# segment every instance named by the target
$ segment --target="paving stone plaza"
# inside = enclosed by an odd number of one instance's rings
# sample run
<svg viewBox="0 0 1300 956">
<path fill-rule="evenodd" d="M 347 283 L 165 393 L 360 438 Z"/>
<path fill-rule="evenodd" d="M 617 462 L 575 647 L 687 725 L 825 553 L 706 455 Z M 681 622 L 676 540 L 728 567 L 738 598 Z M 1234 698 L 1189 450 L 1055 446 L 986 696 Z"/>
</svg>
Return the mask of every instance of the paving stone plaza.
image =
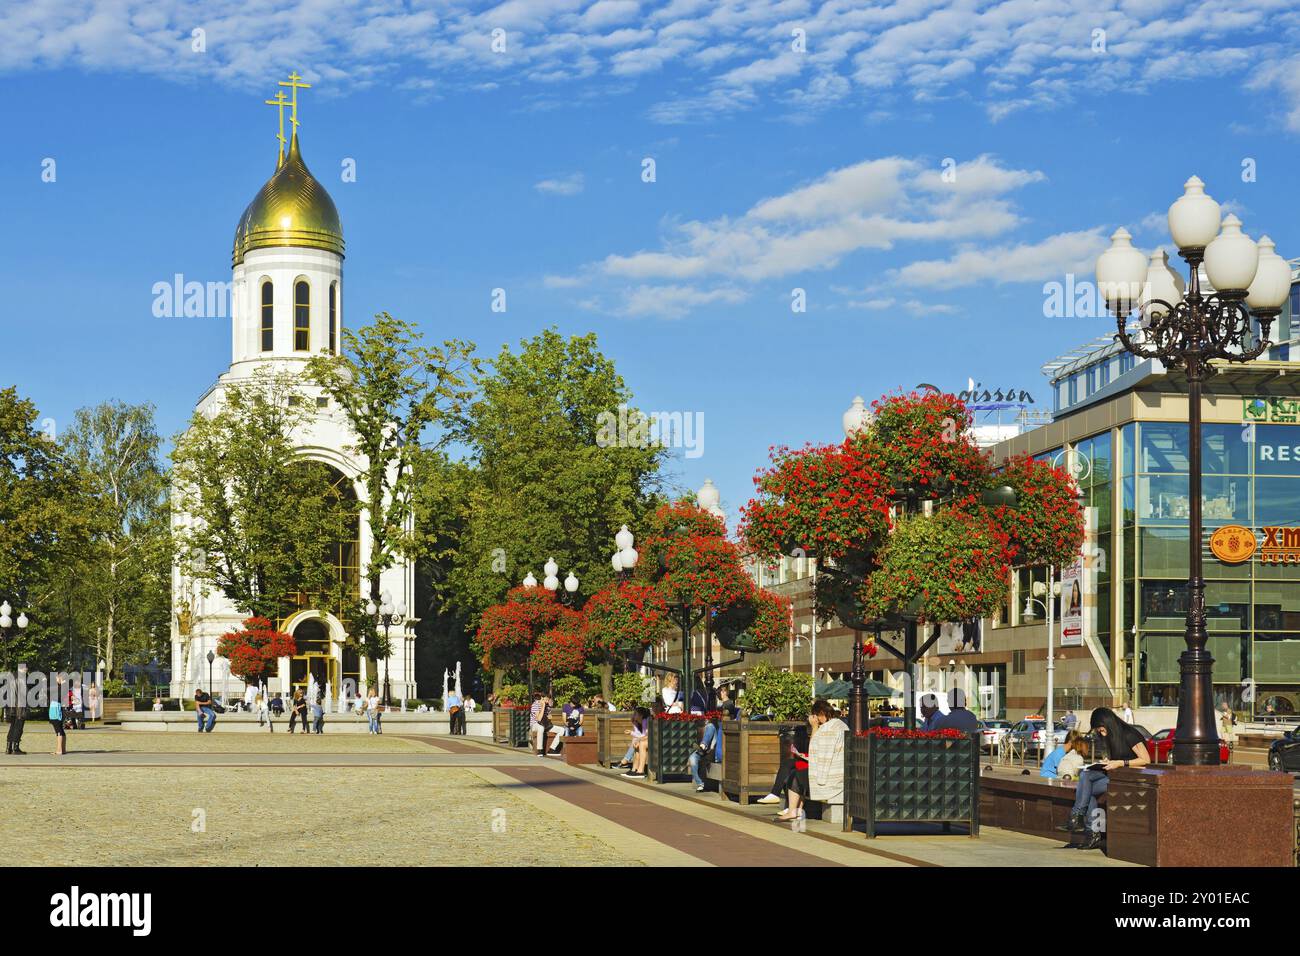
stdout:
<svg viewBox="0 0 1300 956">
<path fill-rule="evenodd" d="M 54 735 L 34 728 L 25 739 L 30 755 L 0 765 L 0 839 L 31 849 L 22 864 L 53 867 L 71 862 L 109 866 L 353 866 L 372 855 L 393 865 L 612 866 L 775 866 L 929 867 L 1053 866 L 1061 863 L 1061 842 L 984 827 L 978 841 L 923 826 L 867 844 L 861 833 L 844 834 L 838 825 L 809 820 L 803 833 L 773 822 L 769 807 L 722 805 L 716 793 L 697 794 L 688 783 L 652 784 L 625 780 L 612 771 L 567 767 L 563 762 L 464 738 L 436 737 L 132 733 L 108 728 L 73 732 L 66 757 L 42 754 Z M 1125 867 L 1098 854 L 1076 854 L 1079 866 Z M 323 815 L 319 807 L 342 804 L 349 810 Z"/>
</svg>

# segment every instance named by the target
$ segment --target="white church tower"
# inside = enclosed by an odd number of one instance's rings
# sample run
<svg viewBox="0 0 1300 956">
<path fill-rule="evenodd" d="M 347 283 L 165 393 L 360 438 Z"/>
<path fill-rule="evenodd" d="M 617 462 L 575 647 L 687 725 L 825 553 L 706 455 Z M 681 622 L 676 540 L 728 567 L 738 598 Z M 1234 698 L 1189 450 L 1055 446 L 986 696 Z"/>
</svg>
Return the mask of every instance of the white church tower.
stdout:
<svg viewBox="0 0 1300 956">
<path fill-rule="evenodd" d="M 343 290 L 344 237 L 335 202 L 304 164 L 298 140 L 297 90 L 306 87 L 295 72 L 283 86 L 291 88 L 293 98 L 266 101 L 281 108 L 277 169 L 239 218 L 233 243 L 232 320 L 232 357 L 230 366 L 198 402 L 197 411 L 207 413 L 222 402 L 225 387 L 264 370 L 302 375 L 312 355 L 340 352 L 344 319 Z M 400 561 L 381 576 L 381 596 L 369 596 L 366 572 L 372 543 L 364 519 L 357 523 L 355 538 L 341 547 L 340 572 L 356 582 L 357 594 L 378 605 L 385 596 L 403 621 L 389 627 L 390 656 L 374 665 L 347 642 L 346 624 L 327 608 L 289 607 L 276 626 L 297 639 L 297 655 L 279 660 L 278 673 L 268 681 L 268 691 L 286 696 L 313 685 L 337 699 L 346 679 L 362 689 L 371 684 L 395 699 L 416 697 L 413 624 L 414 562 Z M 186 577 L 179 567 L 173 569 L 172 666 L 171 695 L 189 698 L 198 686 L 209 688 L 209 651 L 215 653 L 221 636 L 239 627 L 245 617 L 220 591 Z M 301 458 L 326 464 L 335 472 L 339 489 L 364 501 L 366 491 L 360 479 L 366 463 L 351 447 L 356 444 L 344 415 L 319 388 L 304 382 L 303 391 L 315 404 L 312 422 L 294 440 Z M 213 660 L 210 681 L 215 693 L 243 694 L 244 682 L 229 674 L 225 659 Z M 284 107 L 291 108 L 292 133 L 285 149 Z M 172 520 L 185 523 L 188 516 L 177 514 Z"/>
</svg>

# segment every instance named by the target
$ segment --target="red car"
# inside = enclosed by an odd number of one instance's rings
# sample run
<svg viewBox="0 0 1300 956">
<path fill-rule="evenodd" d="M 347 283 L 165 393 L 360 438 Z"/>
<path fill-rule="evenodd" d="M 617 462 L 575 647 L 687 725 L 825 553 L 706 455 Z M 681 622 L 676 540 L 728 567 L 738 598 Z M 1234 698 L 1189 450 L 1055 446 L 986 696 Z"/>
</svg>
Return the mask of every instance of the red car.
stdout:
<svg viewBox="0 0 1300 956">
<path fill-rule="evenodd" d="M 1148 752 L 1153 763 L 1167 763 L 1172 762 L 1172 753 L 1174 742 L 1174 729 L 1170 728 L 1159 731 L 1152 737 L 1145 741 Z M 1229 749 L 1225 741 L 1219 740 L 1221 763 L 1228 764 L 1230 757 Z"/>
</svg>

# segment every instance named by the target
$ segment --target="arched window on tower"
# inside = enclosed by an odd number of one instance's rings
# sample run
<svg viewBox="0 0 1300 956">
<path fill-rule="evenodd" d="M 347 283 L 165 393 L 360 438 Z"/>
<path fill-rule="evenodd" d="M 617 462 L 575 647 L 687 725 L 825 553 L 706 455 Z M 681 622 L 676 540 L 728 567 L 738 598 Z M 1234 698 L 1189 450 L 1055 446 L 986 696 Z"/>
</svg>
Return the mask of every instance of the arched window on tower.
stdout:
<svg viewBox="0 0 1300 956">
<path fill-rule="evenodd" d="M 266 353 L 274 350 L 274 293 L 272 280 L 267 278 L 262 281 L 261 288 L 261 318 L 260 322 L 261 336 L 261 351 Z"/>
<path fill-rule="evenodd" d="M 300 279 L 295 283 L 294 302 L 294 350 L 299 351 L 310 351 L 310 296 L 309 285 L 306 280 Z"/>
<path fill-rule="evenodd" d="M 338 354 L 337 296 L 337 283 L 330 283 L 328 300 L 329 340 L 329 350 L 331 354 Z"/>
</svg>

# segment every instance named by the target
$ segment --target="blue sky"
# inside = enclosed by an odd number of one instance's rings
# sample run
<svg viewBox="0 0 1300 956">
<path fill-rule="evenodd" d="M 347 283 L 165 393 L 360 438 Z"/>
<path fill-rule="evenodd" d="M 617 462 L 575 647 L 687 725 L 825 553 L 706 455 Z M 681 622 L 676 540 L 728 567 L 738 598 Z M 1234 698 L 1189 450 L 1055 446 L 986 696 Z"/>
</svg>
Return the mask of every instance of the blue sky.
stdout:
<svg viewBox="0 0 1300 956">
<path fill-rule="evenodd" d="M 339 206 L 347 241 L 345 312 L 350 325 L 381 309 L 416 322 L 431 336 L 471 338 L 484 356 L 552 324 L 565 333 L 596 331 L 644 408 L 704 415 L 703 455 L 673 459 L 673 475 L 691 489 L 712 476 L 734 515 L 772 444 L 835 439 L 848 401 L 926 382 L 959 391 L 968 380 L 1023 389 L 1050 405 L 1041 363 L 1110 329 L 1106 319 L 1044 317 L 1044 282 L 1091 278 L 1092 263 L 1116 225 L 1126 225 L 1146 251 L 1168 241 L 1162 215 L 1191 173 L 1285 256 L 1300 255 L 1294 168 L 1300 121 L 1300 14 L 1294 4 L 1253 0 L 1230 3 L 903 0 L 892 4 L 604 0 L 355 4 L 339 2 L 195 3 L 73 0 L 0 10 L 0 95 L 6 117 L 0 145 L 0 383 L 15 385 L 57 423 L 102 398 L 155 402 L 164 433 L 181 428 L 195 401 L 230 361 L 227 318 L 154 318 L 151 287 L 181 272 L 190 281 L 227 281 L 235 220 L 274 168 L 275 111 L 261 104 L 293 68 L 314 85 L 301 96 L 303 156 Z M 507 312 L 491 311 L 492 289 L 506 289 Z M 341 163 L 356 160 L 357 182 L 341 182 Z M 807 311 L 791 311 L 792 289 L 805 290 Z M 56 161 L 56 181 L 41 181 L 46 158 Z M 655 160 L 655 182 L 642 181 L 644 159 Z"/>
</svg>

